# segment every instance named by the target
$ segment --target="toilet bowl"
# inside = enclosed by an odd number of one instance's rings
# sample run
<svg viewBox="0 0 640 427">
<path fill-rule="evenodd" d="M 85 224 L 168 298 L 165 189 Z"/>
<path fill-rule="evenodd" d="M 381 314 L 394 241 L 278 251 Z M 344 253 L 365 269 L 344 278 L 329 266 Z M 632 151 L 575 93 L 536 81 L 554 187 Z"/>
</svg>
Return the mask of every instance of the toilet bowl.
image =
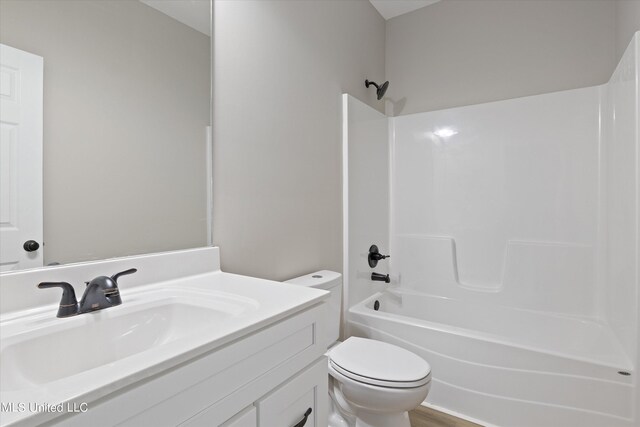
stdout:
<svg viewBox="0 0 640 427">
<path fill-rule="evenodd" d="M 431 383 L 431 368 L 424 359 L 407 350 L 385 342 L 359 337 L 351 337 L 342 342 L 338 342 L 340 311 L 342 292 L 341 274 L 325 270 L 289 280 L 288 283 L 328 290 L 332 294 L 328 300 L 329 312 L 329 324 L 326 337 L 328 362 L 330 406 L 329 427 L 410 427 L 408 412 L 422 403 L 428 394 Z"/>
</svg>

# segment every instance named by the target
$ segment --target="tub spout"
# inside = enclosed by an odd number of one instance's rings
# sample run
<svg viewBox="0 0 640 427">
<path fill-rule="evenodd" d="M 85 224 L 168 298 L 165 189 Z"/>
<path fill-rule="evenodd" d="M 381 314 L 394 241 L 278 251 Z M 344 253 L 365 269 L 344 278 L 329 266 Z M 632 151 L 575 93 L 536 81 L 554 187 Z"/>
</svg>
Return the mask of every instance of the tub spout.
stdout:
<svg viewBox="0 0 640 427">
<path fill-rule="evenodd" d="M 382 281 L 386 283 L 390 283 L 390 278 L 389 274 L 384 275 L 384 274 L 377 273 L 373 272 L 371 275 L 371 280 L 374 281 Z"/>
</svg>

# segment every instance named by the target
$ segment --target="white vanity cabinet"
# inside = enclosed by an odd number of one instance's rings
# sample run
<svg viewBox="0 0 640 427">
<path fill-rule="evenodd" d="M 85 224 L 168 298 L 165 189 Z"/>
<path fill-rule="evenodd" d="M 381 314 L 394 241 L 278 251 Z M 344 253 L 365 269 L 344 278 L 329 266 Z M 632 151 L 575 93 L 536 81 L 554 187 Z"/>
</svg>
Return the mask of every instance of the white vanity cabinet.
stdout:
<svg viewBox="0 0 640 427">
<path fill-rule="evenodd" d="M 311 408 L 305 427 L 325 427 L 327 423 L 327 378 L 326 343 L 322 340 L 326 315 L 326 303 L 322 302 L 222 346 L 182 362 L 171 369 L 157 373 L 88 404 L 89 411 L 52 420 L 45 425 L 66 427 L 95 426 L 161 427 L 165 426 L 292 427 L 302 420 L 306 411 Z"/>
</svg>

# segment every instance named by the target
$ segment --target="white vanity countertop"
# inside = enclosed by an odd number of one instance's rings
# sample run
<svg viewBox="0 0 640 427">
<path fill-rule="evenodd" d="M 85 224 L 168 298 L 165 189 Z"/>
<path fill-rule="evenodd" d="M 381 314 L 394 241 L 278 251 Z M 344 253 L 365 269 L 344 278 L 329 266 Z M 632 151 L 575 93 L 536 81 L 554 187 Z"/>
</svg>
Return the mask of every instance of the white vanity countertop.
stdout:
<svg viewBox="0 0 640 427">
<path fill-rule="evenodd" d="M 51 304 L 0 314 L 0 401 L 4 404 L 62 404 L 74 403 L 91 402 L 121 388 L 166 370 L 319 303 L 328 297 L 329 292 L 222 272 L 218 270 L 127 288 L 123 278 L 120 290 L 123 302 L 119 306 L 66 318 L 56 318 L 57 304 Z M 15 407 L 8 412 L 6 405 L 0 415 L 0 425 L 35 425 L 60 415 L 49 411 L 35 413 Z"/>
</svg>

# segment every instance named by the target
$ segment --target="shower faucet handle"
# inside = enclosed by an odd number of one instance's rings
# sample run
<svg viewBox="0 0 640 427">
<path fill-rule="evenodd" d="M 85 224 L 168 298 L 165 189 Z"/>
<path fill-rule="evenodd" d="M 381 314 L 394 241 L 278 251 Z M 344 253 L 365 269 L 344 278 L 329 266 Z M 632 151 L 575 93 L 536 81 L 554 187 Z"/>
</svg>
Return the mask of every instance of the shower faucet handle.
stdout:
<svg viewBox="0 0 640 427">
<path fill-rule="evenodd" d="M 374 281 L 382 281 L 386 283 L 390 283 L 390 275 L 388 274 L 385 275 L 383 274 L 373 272 L 371 275 L 371 280 Z"/>
<path fill-rule="evenodd" d="M 375 268 L 377 265 L 378 261 L 385 259 L 390 257 L 390 255 L 386 255 L 380 254 L 378 247 L 376 245 L 372 245 L 369 249 L 368 259 L 368 263 L 371 268 Z"/>
</svg>

